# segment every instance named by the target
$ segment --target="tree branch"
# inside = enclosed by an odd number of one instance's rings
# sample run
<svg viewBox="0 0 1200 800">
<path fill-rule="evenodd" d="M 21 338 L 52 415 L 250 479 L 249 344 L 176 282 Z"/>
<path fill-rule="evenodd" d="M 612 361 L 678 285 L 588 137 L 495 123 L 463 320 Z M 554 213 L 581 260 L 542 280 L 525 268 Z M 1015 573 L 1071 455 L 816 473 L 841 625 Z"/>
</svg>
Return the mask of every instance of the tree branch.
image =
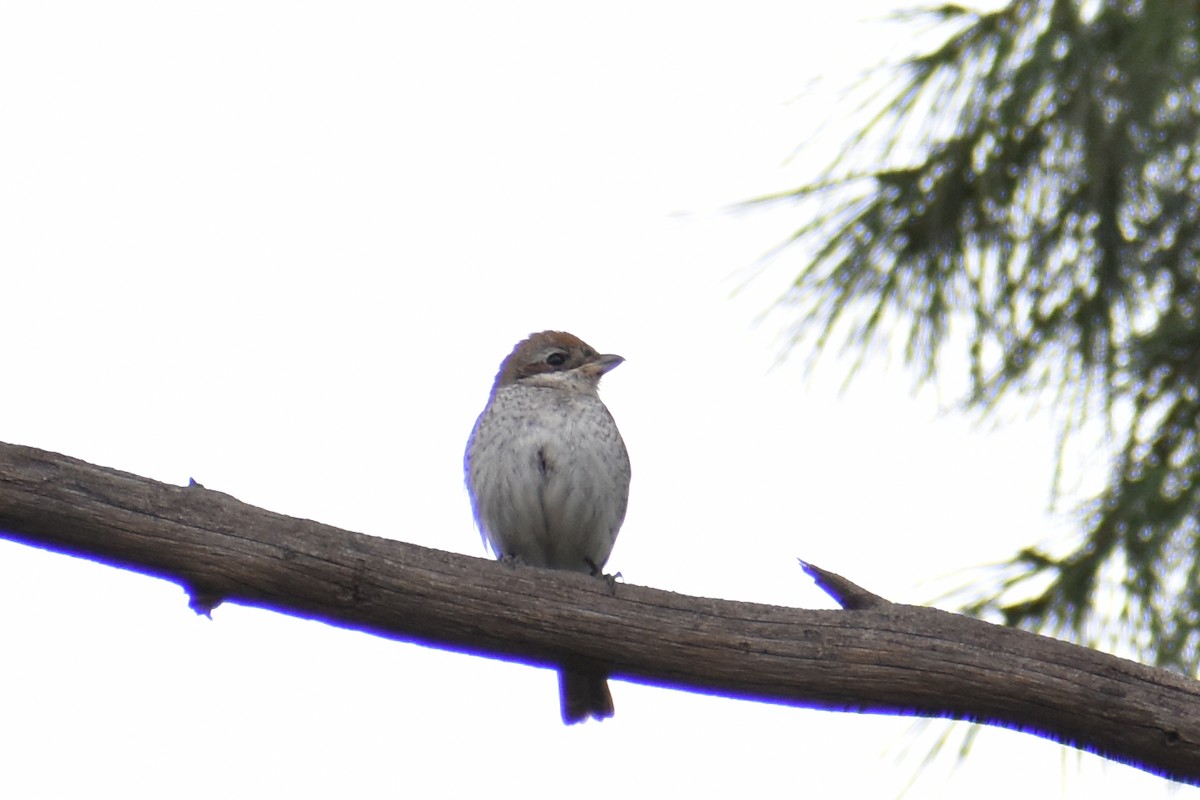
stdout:
<svg viewBox="0 0 1200 800">
<path fill-rule="evenodd" d="M 813 581 L 845 610 L 864 610 L 892 604 L 887 600 L 860 587 L 841 576 L 799 559 L 800 567 L 815 580 Z"/>
<path fill-rule="evenodd" d="M 573 574 L 505 564 L 357 534 L 255 508 L 200 486 L 172 486 L 40 450 L 0 443 L 0 536 L 178 582 L 189 591 L 193 607 L 204 613 L 226 600 L 408 641 L 546 666 L 568 661 L 596 662 L 621 679 L 796 706 L 966 719 L 1028 731 L 1177 780 L 1200 785 L 1200 682 L 1071 644 L 933 609 L 890 603 L 825 570 L 806 564 L 804 569 L 849 610 L 805 610 L 692 597 Z"/>
</svg>

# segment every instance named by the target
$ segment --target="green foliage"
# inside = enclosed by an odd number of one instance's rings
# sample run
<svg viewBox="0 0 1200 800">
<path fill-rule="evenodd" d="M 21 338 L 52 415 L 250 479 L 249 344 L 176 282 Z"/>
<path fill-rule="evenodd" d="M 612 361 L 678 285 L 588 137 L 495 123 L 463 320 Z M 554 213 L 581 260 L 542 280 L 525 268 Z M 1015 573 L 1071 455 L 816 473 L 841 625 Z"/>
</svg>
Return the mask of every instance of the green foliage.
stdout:
<svg viewBox="0 0 1200 800">
<path fill-rule="evenodd" d="M 884 103 L 817 182 L 765 200 L 801 200 L 823 209 L 793 237 L 809 255 L 787 301 L 798 314 L 797 341 L 815 334 L 819 352 L 835 338 L 863 351 L 901 335 L 906 358 L 924 380 L 933 376 L 953 340 L 968 344 L 969 407 L 986 412 L 1011 395 L 1051 399 L 1062 423 L 1060 446 L 1082 425 L 1100 418 L 1114 435 L 1118 453 L 1105 488 L 1086 508 L 1082 545 L 1063 557 L 1025 550 L 1009 564 L 1013 577 L 969 610 L 1001 612 L 1009 624 L 1068 631 L 1085 638 L 1106 580 L 1123 588 L 1119 617 L 1137 631 L 1135 648 L 1147 660 L 1195 673 L 1200 663 L 1200 448 L 1200 47 L 1200 3 L 1171 0 L 1027 0 L 988 14 L 949 4 L 911 16 L 935 20 L 950 30 L 940 45 L 905 62 Z"/>
</svg>

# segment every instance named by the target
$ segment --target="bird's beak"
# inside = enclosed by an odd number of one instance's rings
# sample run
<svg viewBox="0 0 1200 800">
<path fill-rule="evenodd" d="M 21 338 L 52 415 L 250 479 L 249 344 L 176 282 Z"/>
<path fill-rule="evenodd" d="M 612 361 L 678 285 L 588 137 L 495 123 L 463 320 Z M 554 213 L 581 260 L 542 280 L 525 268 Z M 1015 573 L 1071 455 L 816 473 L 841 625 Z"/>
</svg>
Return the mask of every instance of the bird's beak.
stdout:
<svg viewBox="0 0 1200 800">
<path fill-rule="evenodd" d="M 605 374 L 623 362 L 624 358 L 618 355 L 610 354 L 598 355 L 594 360 L 584 365 L 580 368 L 583 373 L 588 376 L 597 379 Z"/>
</svg>

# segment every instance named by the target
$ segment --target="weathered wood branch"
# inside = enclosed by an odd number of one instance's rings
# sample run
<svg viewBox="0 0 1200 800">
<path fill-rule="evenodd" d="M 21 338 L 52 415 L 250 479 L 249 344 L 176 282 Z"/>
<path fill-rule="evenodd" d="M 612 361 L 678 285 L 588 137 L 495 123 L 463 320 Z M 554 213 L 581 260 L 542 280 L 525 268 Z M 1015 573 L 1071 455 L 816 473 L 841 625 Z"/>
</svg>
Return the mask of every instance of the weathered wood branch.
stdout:
<svg viewBox="0 0 1200 800">
<path fill-rule="evenodd" d="M 0 536 L 181 583 L 201 612 L 224 600 L 323 621 L 402 640 L 542 665 L 581 660 L 604 664 L 615 678 L 798 706 L 966 719 L 1030 731 L 1179 781 L 1200 784 L 1200 682 L 1067 643 L 929 608 L 893 604 L 811 564 L 804 568 L 848 610 L 805 610 L 693 597 L 573 574 L 507 565 L 345 531 L 251 507 L 229 496 L 197 486 L 173 486 L 32 448 L 0 444 Z"/>
</svg>

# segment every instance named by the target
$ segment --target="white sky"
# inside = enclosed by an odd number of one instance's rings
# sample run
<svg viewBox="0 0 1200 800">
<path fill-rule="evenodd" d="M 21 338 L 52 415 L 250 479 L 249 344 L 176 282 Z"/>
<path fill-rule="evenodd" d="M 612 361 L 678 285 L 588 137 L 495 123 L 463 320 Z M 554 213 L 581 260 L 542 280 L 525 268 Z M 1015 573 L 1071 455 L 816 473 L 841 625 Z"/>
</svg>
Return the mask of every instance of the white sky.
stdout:
<svg viewBox="0 0 1200 800">
<path fill-rule="evenodd" d="M 874 365 L 842 396 L 838 363 L 806 383 L 796 360 L 778 367 L 780 318 L 758 321 L 796 266 L 784 258 L 735 297 L 749 267 L 802 219 L 786 212 L 729 214 L 719 208 L 788 185 L 839 146 L 837 134 L 789 165 L 792 149 L 835 113 L 827 92 L 801 93 L 820 74 L 841 80 L 908 35 L 875 17 L 892 4 L 757 3 L 445 4 L 245 2 L 9 3 L 0 7 L 0 250 L 6 347 L 0 437 L 180 485 L 189 479 L 274 511 L 456 552 L 483 555 L 461 480 L 461 450 L 501 358 L 529 331 L 561 327 L 628 359 L 602 387 L 633 457 L 634 481 L 628 517 L 609 567 L 630 582 L 686 593 L 804 607 L 831 606 L 795 565 L 802 556 L 896 601 L 927 602 L 947 576 L 1068 530 L 1046 512 L 1054 440 L 1047 421 L 1019 419 L 997 431 L 939 414 L 936 396 L 911 397 L 909 375 Z M 176 585 L 0 542 L 0 632 L 6 654 L 0 735 L 0 797 L 525 796 L 895 796 L 919 770 L 929 733 L 903 757 L 911 720 L 789 709 L 614 682 L 615 720 L 564 729 L 552 672 L 427 649 L 230 605 L 198 619 Z M 960 768 L 949 753 L 919 775 L 908 797 L 1197 797 L 1199 793 L 1020 734 L 988 730 Z"/>
</svg>

